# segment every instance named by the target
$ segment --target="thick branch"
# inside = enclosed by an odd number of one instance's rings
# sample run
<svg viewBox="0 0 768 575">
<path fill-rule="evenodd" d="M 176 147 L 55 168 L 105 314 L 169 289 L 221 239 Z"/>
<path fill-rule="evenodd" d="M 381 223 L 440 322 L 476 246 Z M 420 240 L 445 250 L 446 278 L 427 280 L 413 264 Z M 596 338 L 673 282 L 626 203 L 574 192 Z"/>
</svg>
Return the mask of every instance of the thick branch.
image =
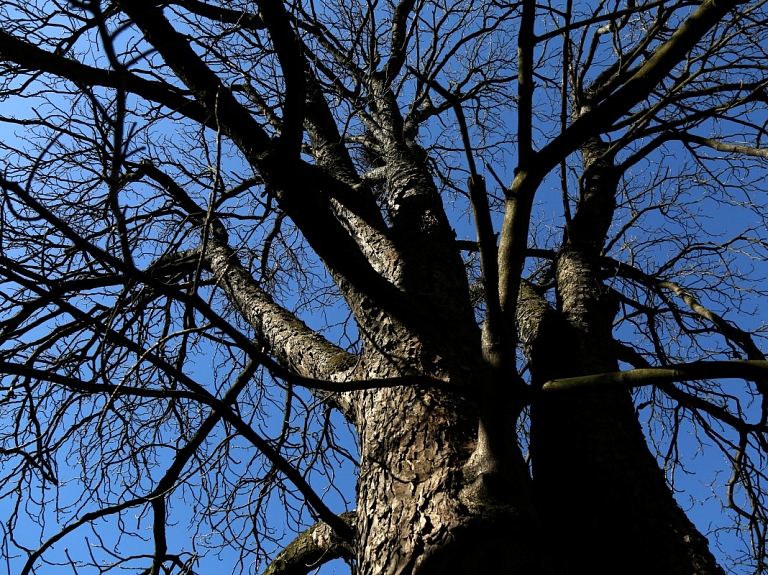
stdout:
<svg viewBox="0 0 768 575">
<path fill-rule="evenodd" d="M 308 378 L 325 379 L 352 368 L 356 361 L 355 357 L 322 337 L 287 310 L 276 304 L 268 294 L 262 290 L 249 272 L 243 268 L 232 248 L 212 239 L 206 251 L 205 258 L 212 272 L 227 293 L 228 297 L 246 320 L 256 331 L 260 340 L 273 351 L 281 364 L 298 374 Z"/>
<path fill-rule="evenodd" d="M 301 45 L 292 26 L 283 2 L 279 0 L 258 0 L 260 14 L 269 32 L 275 52 L 279 61 L 285 88 L 282 124 L 280 139 L 282 153 L 297 157 L 300 152 L 303 134 L 306 94 L 306 61 L 301 52 Z"/>
<path fill-rule="evenodd" d="M 483 328 L 483 344 L 487 352 L 493 357 L 487 357 L 495 367 L 502 367 L 502 362 L 509 358 L 513 349 L 510 345 L 507 337 L 499 300 L 498 285 L 499 279 L 497 247 L 488 200 L 485 181 L 483 177 L 475 174 L 469 179 L 468 184 L 470 200 L 474 214 L 478 248 L 480 252 L 481 269 L 486 305 L 486 316 Z"/>
<path fill-rule="evenodd" d="M 543 176 L 557 165 L 561 159 L 579 148 L 588 138 L 610 129 L 611 125 L 645 98 L 669 73 L 725 15 L 743 2 L 736 0 L 705 0 L 690 17 L 675 32 L 669 40 L 657 48 L 646 62 L 614 93 L 582 116 L 542 149 L 538 156 L 537 169 Z"/>
<path fill-rule="evenodd" d="M 524 5 L 524 16 L 521 22 L 521 35 L 519 43 L 520 75 L 520 101 L 518 105 L 520 160 L 514 181 L 507 195 L 504 222 L 499 250 L 500 298 L 503 311 L 509 322 L 514 320 L 520 276 L 524 262 L 533 198 L 543 178 L 567 156 L 578 149 L 590 138 L 610 129 L 611 125 L 645 98 L 669 73 L 701 39 L 710 30 L 731 10 L 741 3 L 736 0 L 725 1 L 705 0 L 686 22 L 663 44 L 656 49 L 651 56 L 619 89 L 600 104 L 587 111 L 557 137 L 538 152 L 529 151 L 531 144 L 527 125 L 533 87 L 528 73 L 531 55 L 526 51 L 534 41 L 530 23 L 525 18 L 525 10 L 533 11 L 533 3 Z"/>
<path fill-rule="evenodd" d="M 24 68 L 51 74 L 82 85 L 117 88 L 120 81 L 127 91 L 164 106 L 171 110 L 210 127 L 215 127 L 211 121 L 211 117 L 197 102 L 187 99 L 173 86 L 156 81 L 150 81 L 123 70 L 121 77 L 115 72 L 92 67 L 56 54 L 51 53 L 0 30 L 0 56 L 5 60 L 15 63 Z"/>
<path fill-rule="evenodd" d="M 252 154 L 264 154 L 271 148 L 271 139 L 239 103 L 211 69 L 205 64 L 192 48 L 186 38 L 176 30 L 164 16 L 161 9 L 150 2 L 135 0 L 130 2 L 119 2 L 120 7 L 141 30 L 145 38 L 160 54 L 165 62 L 179 79 L 187 85 L 210 118 L 244 150 L 248 150 Z M 232 130 L 234 126 L 239 127 L 237 131 Z"/>
<path fill-rule="evenodd" d="M 477 240 L 477 247 L 479 251 L 486 306 L 486 317 L 483 324 L 483 343 L 486 360 L 499 369 L 505 360 L 511 357 L 511 349 L 506 338 L 497 285 L 499 281 L 498 258 L 495 234 L 489 205 L 485 179 L 477 173 L 469 133 L 460 100 L 436 82 L 427 78 L 422 79 L 440 94 L 453 107 L 459 127 L 470 173 L 468 184 L 469 197 L 474 217 Z M 414 74 L 419 75 L 416 70 L 409 68 Z"/>
<path fill-rule="evenodd" d="M 523 4 L 518 44 L 518 92 L 519 96 L 518 107 L 518 133 L 519 161 L 518 166 L 528 170 L 532 158 L 533 152 L 532 130 L 533 126 L 533 96 L 534 92 L 533 71 L 533 50 L 536 41 L 534 31 L 536 5 L 533 0 L 524 0 Z"/>
<path fill-rule="evenodd" d="M 243 267 L 234 250 L 225 243 L 226 234 L 220 221 L 213 224 L 214 235 L 206 244 L 204 259 L 207 266 L 227 293 L 228 297 L 251 327 L 256 330 L 257 338 L 262 346 L 274 352 L 280 364 L 291 372 L 309 379 L 327 379 L 354 366 L 356 358 L 328 341 L 295 317 L 292 313 L 275 303 L 269 295 L 263 291 L 251 274 Z M 174 199 L 198 225 L 204 225 L 206 212 L 170 177 L 149 163 L 142 163 L 140 169 L 166 189 Z"/>
<path fill-rule="evenodd" d="M 280 552 L 263 573 L 263 575 L 305 575 L 316 570 L 320 566 L 330 561 L 340 558 L 353 559 L 354 552 L 350 544 L 342 539 L 324 522 L 319 522 L 300 535 Z M 350 528 L 354 528 L 356 512 L 349 512 L 339 515 L 339 519 L 347 524 Z"/>
<path fill-rule="evenodd" d="M 543 385 L 542 392 L 577 391 L 585 389 L 615 386 L 631 388 L 681 381 L 721 379 L 737 379 L 754 380 L 768 377 L 768 361 L 760 360 L 735 360 L 731 361 L 704 361 L 673 365 L 665 367 L 654 367 L 551 380 Z"/>
<path fill-rule="evenodd" d="M 266 184 L 275 194 L 281 205 L 331 270 L 346 278 L 359 293 L 368 293 L 380 304 L 405 319 L 414 315 L 402 294 L 375 271 L 349 234 L 331 212 L 327 199 L 321 197 L 322 192 L 333 194 L 333 189 L 346 186 L 316 168 L 274 149 L 271 139 L 191 47 L 184 36 L 174 29 L 159 9 L 146 2 L 125 2 L 120 5 L 143 32 L 145 39 L 155 47 L 171 70 L 189 87 L 198 101 L 217 122 L 223 132 L 229 136 L 262 175 Z"/>
<path fill-rule="evenodd" d="M 392 83 L 394 79 L 401 69 L 405 60 L 408 37 L 408 17 L 416 4 L 415 0 L 401 0 L 396 6 L 392 16 L 392 29 L 389 60 L 385 66 L 383 75 L 387 84 Z"/>
</svg>

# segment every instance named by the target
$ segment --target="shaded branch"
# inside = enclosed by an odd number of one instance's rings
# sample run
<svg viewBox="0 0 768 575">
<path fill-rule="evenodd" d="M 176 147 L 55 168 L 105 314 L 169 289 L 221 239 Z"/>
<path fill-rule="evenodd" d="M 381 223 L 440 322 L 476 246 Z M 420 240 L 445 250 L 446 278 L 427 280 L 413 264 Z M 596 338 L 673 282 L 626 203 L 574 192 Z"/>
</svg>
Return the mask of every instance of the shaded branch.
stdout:
<svg viewBox="0 0 768 575">
<path fill-rule="evenodd" d="M 262 30 L 267 27 L 260 15 L 243 10 L 234 10 L 212 5 L 209 3 L 198 0 L 175 0 L 166 3 L 169 5 L 174 5 L 181 6 L 190 12 L 216 22 L 221 22 L 235 25 L 253 30 Z"/>
<path fill-rule="evenodd" d="M 761 424 L 757 426 L 745 423 L 743 420 L 729 412 L 726 408 L 716 405 L 702 398 L 677 387 L 671 383 L 657 383 L 656 386 L 669 397 L 687 408 L 703 412 L 742 432 L 747 432 L 752 430 L 756 427 L 760 428 L 765 427 Z M 632 348 L 617 342 L 615 349 L 619 358 L 639 369 L 654 369 L 646 358 Z"/>
<path fill-rule="evenodd" d="M 129 2 L 119 2 L 120 7 L 141 30 L 145 38 L 163 58 L 166 64 L 183 83 L 191 90 L 199 104 L 213 123 L 215 129 L 220 129 L 234 140 L 242 150 L 247 150 L 253 155 L 265 154 L 271 147 L 272 143 L 270 138 L 248 112 L 234 97 L 230 90 L 223 86 L 221 80 L 202 60 L 193 49 L 184 35 L 180 34 L 164 16 L 161 9 L 150 2 L 139 0 Z"/>
<path fill-rule="evenodd" d="M 120 384 L 95 383 L 22 364 L 0 360 L 0 374 L 17 375 L 57 384 L 72 390 L 90 394 L 101 393 L 114 397 L 129 396 L 164 399 L 172 398 L 193 400 L 215 408 L 215 403 L 211 403 L 209 395 L 182 389 L 159 389 L 143 388 Z M 454 390 L 447 382 L 424 376 L 404 376 L 389 378 L 374 378 L 362 380 L 334 381 L 314 379 L 293 374 L 278 365 L 274 364 L 267 366 L 271 374 L 293 385 L 316 391 L 323 391 L 331 393 L 338 393 L 374 389 L 384 389 L 396 387 L 417 387 L 423 389 L 433 389 Z M 2 389 L 12 390 L 12 387 Z"/>
<path fill-rule="evenodd" d="M 155 81 L 147 80 L 125 70 L 120 73 L 92 67 L 57 54 L 51 53 L 0 30 L 0 55 L 3 59 L 35 72 L 44 72 L 85 86 L 99 86 L 116 89 L 121 85 L 129 92 L 161 105 L 188 118 L 214 129 L 215 125 L 211 116 L 196 102 L 187 98 L 177 89 L 170 85 Z"/>
<path fill-rule="evenodd" d="M 474 218 L 477 237 L 477 247 L 479 251 L 486 306 L 486 317 L 483 324 L 483 344 L 486 354 L 486 358 L 495 368 L 501 368 L 505 360 L 510 357 L 511 347 L 505 334 L 498 291 L 499 277 L 498 257 L 495 234 L 489 205 L 485 179 L 478 174 L 472 151 L 472 146 L 466 121 L 460 99 L 432 79 L 424 77 L 417 71 L 409 66 L 409 70 L 441 95 L 453 108 L 459 127 L 470 174 L 467 185 Z"/>
<path fill-rule="evenodd" d="M 416 4 L 416 0 L 400 0 L 395 7 L 392 17 L 390 53 L 389 59 L 384 67 L 383 74 L 386 83 L 391 83 L 400 71 L 405 61 L 407 44 L 409 38 L 408 29 L 408 17 Z"/>
<path fill-rule="evenodd" d="M 533 110 L 534 80 L 533 52 L 536 41 L 534 30 L 536 5 L 534 0 L 523 0 L 518 43 L 518 112 L 517 116 L 518 128 L 518 168 L 529 169 L 533 154 Z"/>
<path fill-rule="evenodd" d="M 306 107 L 307 84 L 306 79 L 307 64 L 302 52 L 302 47 L 291 23 L 284 3 L 280 0 L 258 0 L 259 13 L 268 31 L 282 71 L 282 79 L 284 83 L 284 96 L 282 126 L 280 136 L 281 152 L 297 158 L 301 149 Z"/>
</svg>

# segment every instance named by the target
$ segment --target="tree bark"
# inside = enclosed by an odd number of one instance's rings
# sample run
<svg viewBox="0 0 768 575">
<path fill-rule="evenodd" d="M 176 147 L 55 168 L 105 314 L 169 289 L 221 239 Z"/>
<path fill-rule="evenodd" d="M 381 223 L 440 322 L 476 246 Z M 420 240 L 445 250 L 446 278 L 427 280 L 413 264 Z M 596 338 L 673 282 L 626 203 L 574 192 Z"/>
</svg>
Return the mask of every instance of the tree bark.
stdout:
<svg viewBox="0 0 768 575">
<path fill-rule="evenodd" d="M 705 538 L 700 535 L 674 499 L 642 432 L 628 389 L 605 388 L 558 394 L 541 394 L 531 406 L 531 454 L 536 504 L 559 545 L 565 550 L 573 565 L 589 566 L 592 573 L 614 573 L 619 562 L 624 573 L 713 574 L 722 572 L 709 551 Z M 616 371 L 618 367 L 612 337 L 612 320 L 618 308 L 608 287 L 601 282 L 599 256 L 613 214 L 618 176 L 609 147 L 596 138 L 582 148 L 584 171 L 580 202 L 564 243 L 554 263 L 557 286 L 557 308 L 552 308 L 540 300 L 538 314 L 531 313 L 532 304 L 525 306 L 529 316 L 551 318 L 525 331 L 535 388 L 551 379 Z"/>
</svg>

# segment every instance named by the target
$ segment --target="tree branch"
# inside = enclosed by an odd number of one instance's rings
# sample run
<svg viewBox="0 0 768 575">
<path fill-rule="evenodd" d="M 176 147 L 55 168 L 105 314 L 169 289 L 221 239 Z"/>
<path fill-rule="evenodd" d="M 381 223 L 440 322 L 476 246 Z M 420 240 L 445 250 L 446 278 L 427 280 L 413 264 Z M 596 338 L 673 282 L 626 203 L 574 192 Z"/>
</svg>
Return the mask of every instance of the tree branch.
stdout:
<svg viewBox="0 0 768 575">
<path fill-rule="evenodd" d="M 388 308 L 404 319 L 414 315 L 401 292 L 377 273 L 349 234 L 331 212 L 327 199 L 321 197 L 321 187 L 326 194 L 333 195 L 333 189 L 346 185 L 294 157 L 288 157 L 276 151 L 269 136 L 221 83 L 216 75 L 191 48 L 186 40 L 150 2 L 122 2 L 121 7 L 141 29 L 147 41 L 155 47 L 171 70 L 189 87 L 200 104 L 217 123 L 223 133 L 227 134 L 261 173 L 267 186 L 272 189 L 281 205 L 331 270 L 343 276 L 361 293 L 368 293 L 381 305 Z"/>
<path fill-rule="evenodd" d="M 197 395 L 199 399 L 214 409 L 246 439 L 252 443 L 268 459 L 293 483 L 306 499 L 307 503 L 312 507 L 320 518 L 332 525 L 337 532 L 346 539 L 351 540 L 352 535 L 344 523 L 340 522 L 311 487 L 300 472 L 294 467 L 264 439 L 226 405 L 188 375 L 164 359 L 157 356 L 123 335 L 93 319 L 89 315 L 70 304 L 51 294 L 61 310 L 86 325 L 92 326 L 93 331 L 108 340 L 130 351 L 182 385 L 189 391 Z M 14 280 L 37 293 L 47 293 L 40 287 L 17 276 Z"/>
<path fill-rule="evenodd" d="M 667 139 L 677 139 L 684 142 L 698 144 L 698 145 L 708 147 L 717 151 L 744 155 L 766 159 L 768 158 L 768 148 L 758 148 L 750 146 L 727 143 L 712 139 L 685 133 L 674 133 Z"/>
<path fill-rule="evenodd" d="M 656 383 L 657 387 L 664 393 L 684 407 L 706 413 L 741 432 L 748 432 L 765 426 L 762 422 L 756 426 L 747 423 L 738 417 L 730 413 L 726 408 L 712 404 L 703 398 L 683 390 L 670 383 Z M 617 342 L 616 349 L 619 359 L 641 369 L 653 369 L 645 357 L 632 348 Z"/>
<path fill-rule="evenodd" d="M 645 98 L 696 45 L 726 14 L 741 4 L 744 0 L 704 0 L 696 10 L 674 33 L 670 39 L 657 48 L 624 84 L 602 102 L 583 115 L 541 150 L 537 155 L 537 171 L 542 177 L 555 167 L 560 160 L 580 147 L 588 138 L 610 129 L 611 125 Z"/>
<path fill-rule="evenodd" d="M 48 549 L 67 535 L 82 526 L 101 518 L 121 512 L 132 507 L 136 507 L 145 504 L 147 501 L 145 497 L 139 497 L 122 502 L 116 505 L 83 514 L 77 521 L 65 527 L 45 541 L 40 547 L 30 554 L 28 559 L 21 570 L 20 575 L 29 575 L 34 567 L 36 562 L 43 554 Z"/>
<path fill-rule="evenodd" d="M 664 5 L 667 0 L 655 0 L 657 1 L 644 4 L 639 7 L 635 7 L 613 10 L 606 14 L 585 19 L 574 22 L 568 22 L 563 26 L 549 31 L 536 37 L 537 44 L 541 44 L 559 35 L 564 34 L 577 29 L 587 27 L 604 22 L 611 22 L 628 17 L 636 13 L 648 11 L 653 8 Z"/>
<path fill-rule="evenodd" d="M 354 559 L 354 551 L 350 543 L 342 539 L 324 522 L 320 522 L 303 532 L 280 552 L 265 570 L 262 575 L 306 575 L 325 563 L 339 558 Z M 348 512 L 339 515 L 339 519 L 354 529 L 356 517 L 356 512 Z"/>
<path fill-rule="evenodd" d="M 217 22 L 222 22 L 231 24 L 254 30 L 262 30 L 267 27 L 260 15 L 243 10 L 234 10 L 225 8 L 221 6 L 214 6 L 206 2 L 198 0 L 175 0 L 166 3 L 169 5 L 174 5 L 181 6 L 192 13 Z"/>
<path fill-rule="evenodd" d="M 654 367 L 551 380 L 543 385 L 542 392 L 578 391 L 584 389 L 618 386 L 631 388 L 683 381 L 711 379 L 737 379 L 754 380 L 768 377 L 768 360 L 726 360 L 722 361 L 703 361 L 672 365 L 664 367 Z"/>
<path fill-rule="evenodd" d="M 389 59 L 385 65 L 383 73 L 385 83 L 391 84 L 396 76 L 400 71 L 405 61 L 408 38 L 407 28 L 408 26 L 408 17 L 416 4 L 415 0 L 400 0 L 395 7 L 392 17 L 392 30 Z"/>
<path fill-rule="evenodd" d="M 700 317 L 707 320 L 713 324 L 719 333 L 729 340 L 735 343 L 747 354 L 747 358 L 751 360 L 766 360 L 765 356 L 757 346 L 749 333 L 733 325 L 722 317 L 704 306 L 687 290 L 675 282 L 659 279 L 644 273 L 638 269 L 608 257 L 602 258 L 603 264 L 615 269 L 617 274 L 623 277 L 637 281 L 642 285 L 658 290 L 663 289 L 669 290 L 682 299 L 689 308 Z"/>
<path fill-rule="evenodd" d="M 533 99 L 534 91 L 533 52 L 536 41 L 534 31 L 536 5 L 534 0 L 523 0 L 518 43 L 518 111 L 517 115 L 518 129 L 518 143 L 519 153 L 518 168 L 529 169 L 533 153 Z"/>
<path fill-rule="evenodd" d="M 215 129 L 215 125 L 211 116 L 196 102 L 185 97 L 173 86 L 156 81 L 147 80 L 127 71 L 122 72 L 122 78 L 115 72 L 92 67 L 56 54 L 51 53 L 0 30 L 0 56 L 6 60 L 33 71 L 51 74 L 82 85 L 115 88 L 122 82 L 127 91 L 159 104 L 188 118 Z"/>
<path fill-rule="evenodd" d="M 308 64 L 302 54 L 301 45 L 291 24 L 284 3 L 280 0 L 257 0 L 260 15 L 268 30 L 281 68 L 285 88 L 283 110 L 282 127 L 280 136 L 281 152 L 289 157 L 298 157 L 300 153 L 304 128 L 305 106 L 307 91 L 306 73 Z"/>
<path fill-rule="evenodd" d="M 191 90 L 199 104 L 213 123 L 216 129 L 220 129 L 234 140 L 242 150 L 247 150 L 254 156 L 267 153 L 272 144 L 271 139 L 236 99 L 215 74 L 194 51 L 185 37 L 177 31 L 165 17 L 161 9 L 153 3 L 142 0 L 133 0 L 129 2 L 118 2 L 119 6 L 141 30 L 145 38 L 158 52 L 172 71 Z M 235 132 L 234 126 L 239 127 Z"/>
</svg>

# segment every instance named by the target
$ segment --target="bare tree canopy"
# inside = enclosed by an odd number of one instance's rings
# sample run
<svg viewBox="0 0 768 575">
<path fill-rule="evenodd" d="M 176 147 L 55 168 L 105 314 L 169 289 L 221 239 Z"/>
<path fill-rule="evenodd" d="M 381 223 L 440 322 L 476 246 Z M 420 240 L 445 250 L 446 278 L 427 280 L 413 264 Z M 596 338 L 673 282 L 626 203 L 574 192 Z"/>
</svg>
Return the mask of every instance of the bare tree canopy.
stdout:
<svg viewBox="0 0 768 575">
<path fill-rule="evenodd" d="M 359 575 L 651 573 L 678 575 L 767 572 L 768 361 L 762 351 L 767 262 L 768 15 L 764 1 L 703 0 L 510 2 L 503 0 L 174 0 L 8 0 L 0 3 L 0 505 L 3 562 L 9 573 L 208 573 L 304 574 L 340 557 Z M 688 475 L 719 503 L 712 525 L 692 522 Z"/>
</svg>

